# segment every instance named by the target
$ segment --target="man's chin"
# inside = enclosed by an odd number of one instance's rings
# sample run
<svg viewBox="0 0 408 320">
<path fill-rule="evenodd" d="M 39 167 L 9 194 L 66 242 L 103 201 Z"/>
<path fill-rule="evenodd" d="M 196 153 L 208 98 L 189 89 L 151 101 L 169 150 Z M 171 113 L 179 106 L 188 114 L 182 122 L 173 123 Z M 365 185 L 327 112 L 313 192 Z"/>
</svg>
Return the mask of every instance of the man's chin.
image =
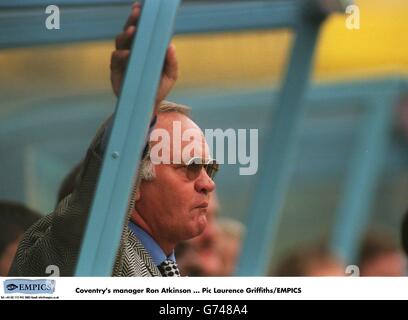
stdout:
<svg viewBox="0 0 408 320">
<path fill-rule="evenodd" d="M 196 237 L 202 234 L 204 231 L 207 225 L 207 219 L 205 215 L 200 215 L 195 222 L 194 230 L 194 234 L 193 237 Z"/>
<path fill-rule="evenodd" d="M 203 233 L 207 225 L 207 217 L 205 213 L 198 212 L 198 214 L 197 215 L 197 210 L 190 211 L 191 217 L 190 215 L 190 220 L 188 223 L 188 227 L 185 225 L 183 226 L 188 228 L 184 229 L 189 231 L 185 234 L 184 240 L 188 240 L 196 237 Z"/>
</svg>

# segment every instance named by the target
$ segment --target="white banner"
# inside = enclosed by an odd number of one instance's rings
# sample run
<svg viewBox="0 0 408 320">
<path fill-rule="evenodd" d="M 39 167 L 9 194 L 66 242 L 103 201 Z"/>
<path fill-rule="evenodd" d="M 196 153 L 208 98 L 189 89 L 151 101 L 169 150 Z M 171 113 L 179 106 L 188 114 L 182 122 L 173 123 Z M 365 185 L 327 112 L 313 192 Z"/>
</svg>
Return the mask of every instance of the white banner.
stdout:
<svg viewBox="0 0 408 320">
<path fill-rule="evenodd" d="M 359 277 L 296 277 L 292 278 L 278 277 L 231 277 L 227 278 L 215 277 L 148 278 L 69 277 L 53 278 L 30 278 L 0 278 L 3 287 L 1 291 L 0 300 L 30 299 L 43 300 L 51 299 L 72 300 L 201 300 L 272 300 L 291 299 L 295 300 L 316 299 L 408 299 L 408 278 L 373 277 L 369 278 Z"/>
</svg>

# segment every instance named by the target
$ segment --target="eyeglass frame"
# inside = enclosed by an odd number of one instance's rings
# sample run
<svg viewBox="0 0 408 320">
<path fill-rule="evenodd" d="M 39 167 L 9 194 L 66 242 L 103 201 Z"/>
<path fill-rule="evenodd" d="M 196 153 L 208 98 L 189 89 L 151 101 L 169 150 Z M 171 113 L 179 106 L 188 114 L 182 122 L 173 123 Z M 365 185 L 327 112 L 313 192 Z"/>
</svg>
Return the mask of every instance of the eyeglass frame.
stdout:
<svg viewBox="0 0 408 320">
<path fill-rule="evenodd" d="M 200 169 L 203 169 L 204 168 L 207 174 L 210 178 L 210 179 L 214 180 L 215 176 L 219 169 L 219 165 L 216 160 L 211 158 L 209 159 L 204 163 L 203 162 L 205 159 L 198 157 L 193 157 L 184 165 L 188 168 L 194 162 L 194 164 L 199 164 L 203 167 Z M 199 160 L 201 162 L 195 162 L 195 161 Z M 211 166 L 211 167 L 209 170 L 208 167 Z M 201 172 L 201 171 L 202 170 L 198 171 Z"/>
<path fill-rule="evenodd" d="M 211 158 L 204 164 L 200 163 L 198 164 L 202 164 L 203 167 L 200 169 L 204 168 L 208 176 L 213 180 L 214 180 L 215 176 L 219 169 L 219 163 L 217 163 L 215 159 Z M 146 160 L 151 157 L 150 156 L 151 145 L 148 143 L 146 143 L 142 155 L 142 161 Z M 191 165 L 192 161 L 200 160 L 201 161 L 205 159 L 198 157 L 193 157 L 186 163 L 182 163 L 180 164 L 186 167 L 187 167 Z M 214 168 L 213 173 L 208 171 L 207 168 L 211 161 L 214 166 Z M 195 180 L 190 178 L 189 178 L 189 180 Z"/>
</svg>

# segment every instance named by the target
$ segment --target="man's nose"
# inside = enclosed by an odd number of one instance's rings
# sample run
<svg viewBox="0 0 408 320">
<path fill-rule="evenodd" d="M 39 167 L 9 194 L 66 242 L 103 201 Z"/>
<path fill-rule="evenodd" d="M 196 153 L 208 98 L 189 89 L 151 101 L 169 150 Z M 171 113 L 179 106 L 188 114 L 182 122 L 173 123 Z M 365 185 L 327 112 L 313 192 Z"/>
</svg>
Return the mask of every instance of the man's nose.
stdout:
<svg viewBox="0 0 408 320">
<path fill-rule="evenodd" d="M 201 193 L 202 192 L 206 194 L 211 192 L 215 190 L 216 186 L 214 181 L 208 176 L 207 172 L 203 169 L 202 170 L 199 176 L 196 180 L 195 185 L 196 191 Z"/>
</svg>

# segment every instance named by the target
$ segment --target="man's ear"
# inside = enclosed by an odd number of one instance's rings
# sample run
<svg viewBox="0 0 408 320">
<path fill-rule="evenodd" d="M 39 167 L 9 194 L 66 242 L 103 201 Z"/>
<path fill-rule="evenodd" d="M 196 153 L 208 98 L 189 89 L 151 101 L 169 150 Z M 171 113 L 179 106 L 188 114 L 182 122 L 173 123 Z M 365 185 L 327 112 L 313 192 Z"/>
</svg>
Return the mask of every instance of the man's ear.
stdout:
<svg viewBox="0 0 408 320">
<path fill-rule="evenodd" d="M 139 201 L 141 197 L 140 189 L 139 186 L 136 190 L 134 195 L 135 195 L 134 199 L 133 210 L 136 211 L 137 202 Z"/>
<path fill-rule="evenodd" d="M 139 200 L 140 200 L 141 195 L 140 192 L 140 188 L 137 188 L 135 194 L 135 202 Z"/>
</svg>

